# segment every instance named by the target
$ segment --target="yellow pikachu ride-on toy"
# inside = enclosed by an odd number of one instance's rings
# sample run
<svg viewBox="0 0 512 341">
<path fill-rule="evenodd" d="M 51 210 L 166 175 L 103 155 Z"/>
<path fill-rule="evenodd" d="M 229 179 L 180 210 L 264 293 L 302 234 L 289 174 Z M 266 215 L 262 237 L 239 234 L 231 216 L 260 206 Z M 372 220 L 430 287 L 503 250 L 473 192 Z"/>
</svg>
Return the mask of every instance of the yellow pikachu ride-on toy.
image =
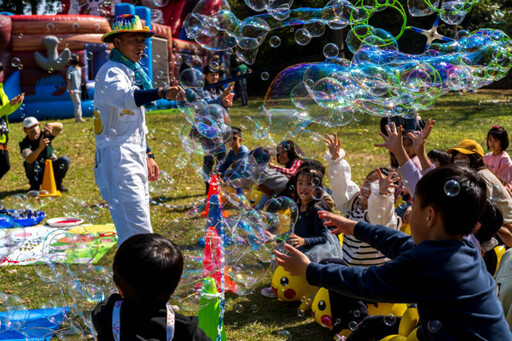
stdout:
<svg viewBox="0 0 512 341">
<path fill-rule="evenodd" d="M 330 329 L 334 331 L 340 336 L 348 336 L 354 328 L 367 316 L 375 315 L 394 316 L 398 317 L 403 315 L 407 308 L 405 304 L 380 303 L 372 304 L 366 304 L 361 301 L 356 302 L 351 300 L 350 306 L 346 306 L 342 295 L 331 292 L 324 288 L 320 288 L 317 293 L 312 303 L 311 307 L 315 321 L 322 326 Z"/>
<path fill-rule="evenodd" d="M 314 286 L 309 285 L 304 277 L 298 276 L 292 276 L 280 266 L 278 266 L 275 271 L 271 283 L 272 287 L 277 296 L 278 300 L 285 301 L 302 301 L 298 309 L 304 311 L 309 310 L 318 288 Z"/>
</svg>

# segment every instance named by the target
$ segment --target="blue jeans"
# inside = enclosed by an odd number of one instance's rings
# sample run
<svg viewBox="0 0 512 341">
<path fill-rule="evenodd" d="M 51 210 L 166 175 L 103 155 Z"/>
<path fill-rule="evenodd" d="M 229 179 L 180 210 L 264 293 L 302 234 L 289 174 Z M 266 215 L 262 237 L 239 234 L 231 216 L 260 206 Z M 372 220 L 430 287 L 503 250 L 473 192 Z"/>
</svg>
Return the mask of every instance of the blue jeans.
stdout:
<svg viewBox="0 0 512 341">
<path fill-rule="evenodd" d="M 25 170 L 26 175 L 29 181 L 31 190 L 39 190 L 40 185 L 42 184 L 45 167 L 45 160 L 39 160 L 39 159 L 30 164 L 26 162 L 23 163 Z M 69 168 L 70 160 L 67 156 L 63 156 L 55 160 L 52 160 L 52 164 L 54 173 L 55 180 L 57 188 L 61 186 L 63 178 L 64 178 Z"/>
</svg>

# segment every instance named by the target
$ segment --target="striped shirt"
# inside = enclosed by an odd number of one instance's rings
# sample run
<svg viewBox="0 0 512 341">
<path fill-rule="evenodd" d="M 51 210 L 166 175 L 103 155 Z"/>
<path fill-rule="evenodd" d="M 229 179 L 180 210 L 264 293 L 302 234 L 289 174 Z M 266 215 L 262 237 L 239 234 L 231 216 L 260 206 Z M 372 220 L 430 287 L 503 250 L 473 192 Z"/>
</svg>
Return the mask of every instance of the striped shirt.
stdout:
<svg viewBox="0 0 512 341">
<path fill-rule="evenodd" d="M 391 228 L 396 229 L 401 225 L 401 220 L 394 212 L 394 199 L 392 195 L 385 196 L 378 194 L 378 189 L 372 189 L 372 193 L 368 201 L 368 210 L 363 210 L 362 201 L 359 195 L 359 186 L 352 181 L 350 166 L 345 159 L 344 161 L 345 151 L 340 148 L 340 158 L 333 161 L 330 155 L 326 154 L 325 159 L 329 161 L 329 178 L 336 206 L 341 213 L 349 219 L 358 221 L 362 220 L 375 225 L 380 224 Z M 364 243 L 353 236 L 344 235 L 342 248 L 343 254 L 343 259 L 348 266 L 363 266 L 380 265 L 390 260 L 383 255 L 368 244 Z"/>
<path fill-rule="evenodd" d="M 342 248 L 343 254 L 343 259 L 348 266 L 362 266 L 381 265 L 390 260 L 383 255 L 383 254 L 370 246 L 370 245 L 359 240 L 352 235 L 344 235 Z M 361 200 L 358 194 L 352 202 L 351 209 L 347 214 L 347 218 L 358 221 L 361 220 L 368 222 L 366 211 L 363 210 Z"/>
</svg>

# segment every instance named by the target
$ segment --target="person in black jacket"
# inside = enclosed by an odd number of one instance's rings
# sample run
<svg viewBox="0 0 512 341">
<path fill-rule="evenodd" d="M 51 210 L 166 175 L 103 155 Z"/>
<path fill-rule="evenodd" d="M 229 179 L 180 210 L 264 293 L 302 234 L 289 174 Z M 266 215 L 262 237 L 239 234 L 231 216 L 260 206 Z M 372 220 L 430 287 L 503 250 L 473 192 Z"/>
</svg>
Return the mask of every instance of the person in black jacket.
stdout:
<svg viewBox="0 0 512 341">
<path fill-rule="evenodd" d="M 97 341 L 112 340 L 121 340 L 160 341 L 175 340 L 209 341 L 211 340 L 198 325 L 198 318 L 194 316 L 185 316 L 174 312 L 168 303 L 169 299 L 179 283 L 183 269 L 183 256 L 176 244 L 166 238 L 156 234 L 138 234 L 127 239 L 119 248 L 114 258 L 113 267 L 113 280 L 120 293 L 113 294 L 106 300 L 98 304 L 92 313 L 92 321 L 97 333 Z"/>
</svg>

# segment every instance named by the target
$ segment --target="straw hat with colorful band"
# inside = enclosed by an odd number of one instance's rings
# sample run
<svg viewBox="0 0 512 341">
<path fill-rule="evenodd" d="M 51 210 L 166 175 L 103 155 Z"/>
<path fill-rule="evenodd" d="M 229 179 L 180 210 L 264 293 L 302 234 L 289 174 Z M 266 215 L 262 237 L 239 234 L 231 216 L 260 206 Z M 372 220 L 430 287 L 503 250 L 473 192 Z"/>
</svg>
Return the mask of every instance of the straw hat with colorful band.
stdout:
<svg viewBox="0 0 512 341">
<path fill-rule="evenodd" d="M 459 142 L 456 146 L 456 147 L 448 149 L 446 152 L 450 154 L 456 151 L 466 155 L 477 154 L 478 154 L 483 157 L 484 157 L 484 151 L 480 144 L 475 141 L 471 139 L 466 139 Z"/>
<path fill-rule="evenodd" d="M 143 27 L 140 18 L 136 15 L 127 14 L 123 14 L 115 17 L 112 24 L 112 31 L 109 32 L 103 35 L 101 39 L 103 43 L 112 43 L 114 38 L 117 34 L 126 33 L 143 33 L 145 36 L 145 38 L 150 38 L 156 34 L 146 26 Z"/>
</svg>

